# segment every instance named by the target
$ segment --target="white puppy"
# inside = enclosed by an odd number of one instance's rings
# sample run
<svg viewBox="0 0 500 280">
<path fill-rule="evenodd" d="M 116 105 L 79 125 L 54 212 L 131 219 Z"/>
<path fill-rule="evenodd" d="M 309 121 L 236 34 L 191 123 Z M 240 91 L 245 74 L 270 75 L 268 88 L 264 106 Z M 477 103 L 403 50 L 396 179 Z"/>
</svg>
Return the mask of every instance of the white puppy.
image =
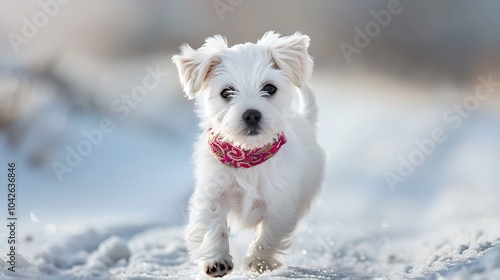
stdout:
<svg viewBox="0 0 500 280">
<path fill-rule="evenodd" d="M 308 55 L 309 37 L 298 33 L 284 38 L 273 32 L 268 32 L 256 43 L 239 44 L 229 48 L 224 37 L 218 35 L 208 38 L 203 46 L 196 50 L 187 45 L 181 46 L 181 54 L 173 56 L 172 60 L 177 66 L 182 87 L 189 99 L 194 98 L 202 132 L 196 146 L 194 155 L 196 188 L 191 198 L 189 223 L 185 232 L 186 243 L 191 257 L 208 276 L 221 277 L 233 270 L 233 262 L 229 251 L 228 224 L 256 229 L 254 240 L 249 248 L 245 268 L 258 273 L 281 266 L 279 258 L 290 245 L 292 234 L 299 220 L 307 211 L 313 198 L 318 191 L 323 177 L 325 157 L 316 140 L 317 109 L 312 91 L 307 84 L 313 68 L 312 58 Z M 300 95 L 299 108 L 295 109 L 291 102 Z"/>
</svg>

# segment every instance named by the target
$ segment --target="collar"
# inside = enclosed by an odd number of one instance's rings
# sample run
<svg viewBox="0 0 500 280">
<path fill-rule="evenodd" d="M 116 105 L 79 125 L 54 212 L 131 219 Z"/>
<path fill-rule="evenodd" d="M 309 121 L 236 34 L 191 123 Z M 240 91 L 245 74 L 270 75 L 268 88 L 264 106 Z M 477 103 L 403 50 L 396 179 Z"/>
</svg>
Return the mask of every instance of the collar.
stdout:
<svg viewBox="0 0 500 280">
<path fill-rule="evenodd" d="M 264 146 L 248 150 L 232 145 L 231 143 L 222 141 L 222 138 L 219 134 L 215 135 L 210 128 L 208 132 L 209 134 L 208 141 L 209 147 L 213 155 L 223 164 L 230 167 L 239 168 L 249 168 L 260 164 L 266 161 L 275 155 L 287 141 L 284 133 L 281 133 L 278 138 L 273 142 Z"/>
</svg>

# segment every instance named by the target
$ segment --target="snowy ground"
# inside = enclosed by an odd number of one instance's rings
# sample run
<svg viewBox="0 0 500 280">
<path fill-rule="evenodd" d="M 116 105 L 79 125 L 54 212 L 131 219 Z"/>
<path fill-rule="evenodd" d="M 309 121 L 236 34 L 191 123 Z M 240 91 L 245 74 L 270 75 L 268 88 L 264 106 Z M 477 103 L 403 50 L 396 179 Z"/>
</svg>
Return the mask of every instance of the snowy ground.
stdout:
<svg viewBox="0 0 500 280">
<path fill-rule="evenodd" d="M 329 156 L 324 188 L 310 214 L 299 226 L 295 234 L 293 245 L 285 259 L 286 266 L 276 271 L 262 275 L 259 279 L 500 279 L 500 115 L 495 100 L 489 100 L 463 122 L 459 129 L 452 129 L 442 119 L 443 112 L 470 93 L 466 90 L 462 92 L 452 87 L 420 88 L 392 80 L 341 77 L 337 79 L 315 79 L 320 105 L 320 140 Z M 185 220 L 185 204 L 193 183 L 189 163 L 190 147 L 196 129 L 188 107 L 187 112 L 179 118 L 190 125 L 177 131 L 178 138 L 163 140 L 121 126 L 61 185 L 54 182 L 52 171 L 31 170 L 27 165 L 20 189 L 20 227 L 18 235 L 21 240 L 16 274 L 9 273 L 4 262 L 0 261 L 2 279 L 203 279 L 197 268 L 189 261 L 182 239 L 182 225 Z M 402 183 L 391 190 L 383 175 L 388 171 L 396 172 L 399 164 L 398 155 L 406 157 L 416 148 L 414 140 L 428 138 L 435 128 L 443 128 L 448 138 Z M 232 232 L 231 249 L 237 266 L 241 261 L 250 238 L 249 232 Z M 22 153 L 9 150 L 4 137 L 0 134 L 0 152 L 24 166 Z M 225 279 L 248 279 L 247 275 L 239 267 Z M 0 250 L 6 252 L 5 232 L 1 231 Z"/>
</svg>

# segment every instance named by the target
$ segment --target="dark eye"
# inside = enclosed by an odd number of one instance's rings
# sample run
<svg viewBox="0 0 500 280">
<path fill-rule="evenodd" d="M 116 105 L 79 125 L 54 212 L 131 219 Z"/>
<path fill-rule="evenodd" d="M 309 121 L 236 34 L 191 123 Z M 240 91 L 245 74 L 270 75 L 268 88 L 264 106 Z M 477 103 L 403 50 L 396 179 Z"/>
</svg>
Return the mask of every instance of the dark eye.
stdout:
<svg viewBox="0 0 500 280">
<path fill-rule="evenodd" d="M 273 95 L 277 90 L 277 89 L 274 85 L 270 84 L 267 84 L 262 88 L 262 92 L 263 91 L 269 94 L 269 95 Z"/>
<path fill-rule="evenodd" d="M 220 95 L 225 99 L 226 99 L 230 98 L 233 94 L 234 92 L 234 88 L 230 86 L 225 88 L 221 91 Z"/>
</svg>

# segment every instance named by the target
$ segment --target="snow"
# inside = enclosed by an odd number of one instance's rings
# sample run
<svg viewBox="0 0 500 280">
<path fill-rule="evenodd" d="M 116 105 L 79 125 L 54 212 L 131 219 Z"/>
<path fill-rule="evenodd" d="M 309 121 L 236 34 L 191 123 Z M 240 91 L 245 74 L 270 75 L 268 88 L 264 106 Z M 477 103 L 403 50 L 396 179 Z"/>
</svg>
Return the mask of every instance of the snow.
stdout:
<svg viewBox="0 0 500 280">
<path fill-rule="evenodd" d="M 299 224 L 282 269 L 262 274 L 258 279 L 500 279 L 500 171 L 500 116 L 497 108 L 491 109 L 493 100 L 475 112 L 456 130 L 447 127 L 441 117 L 442 112 L 462 99 L 455 88 L 418 88 L 392 80 L 373 85 L 363 77 L 358 80 L 342 77 L 335 79 L 319 75 L 315 80 L 320 108 L 320 141 L 328 155 L 327 173 L 322 191 L 308 216 Z M 51 170 L 39 170 L 28 166 L 24 151 L 11 151 L 4 136 L 0 134 L 0 152 L 8 158 L 15 158 L 24 171 L 23 184 L 20 188 L 20 222 L 17 273 L 7 272 L 7 264 L 0 258 L 0 279 L 125 279 L 130 280 L 163 279 L 206 279 L 196 266 L 189 260 L 182 237 L 186 203 L 193 186 L 190 162 L 191 144 L 196 136 L 196 128 L 189 103 L 182 103 L 163 116 L 190 125 L 174 126 L 175 136 L 159 137 L 139 128 L 119 125 L 91 155 L 61 183 L 55 181 Z M 397 170 L 399 155 L 406 156 L 416 148 L 414 140 L 428 138 L 437 127 L 442 127 L 448 137 L 415 171 L 392 191 L 385 180 L 384 172 Z M 224 279 L 249 279 L 240 267 L 252 232 L 233 230 L 230 239 L 231 252 L 237 268 Z M 81 116 L 64 121 L 79 128 L 67 128 L 70 139 L 78 139 L 80 128 L 90 129 L 100 120 Z M 6 252 L 5 242 L 1 242 L 0 251 Z M 3 230 L 0 239 L 5 240 Z"/>
</svg>

